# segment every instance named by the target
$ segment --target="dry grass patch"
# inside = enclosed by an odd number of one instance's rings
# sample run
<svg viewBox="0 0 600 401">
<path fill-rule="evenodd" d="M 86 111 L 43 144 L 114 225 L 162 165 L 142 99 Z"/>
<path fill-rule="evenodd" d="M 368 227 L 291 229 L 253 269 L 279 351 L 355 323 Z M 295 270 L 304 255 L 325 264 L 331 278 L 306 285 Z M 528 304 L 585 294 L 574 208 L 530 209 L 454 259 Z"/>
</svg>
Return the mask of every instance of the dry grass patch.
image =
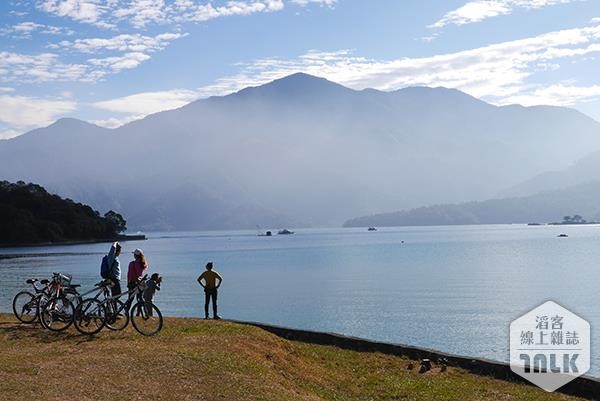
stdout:
<svg viewBox="0 0 600 401">
<path fill-rule="evenodd" d="M 575 400 L 579 398 L 546 393 L 536 388 L 473 375 L 460 369 L 449 368 L 446 372 L 435 371 L 422 374 L 407 369 L 408 359 L 374 353 L 363 353 L 284 340 L 259 328 L 222 321 L 206 321 L 194 319 L 166 319 L 163 331 L 155 337 L 142 337 L 130 328 L 122 332 L 103 331 L 92 338 L 81 336 L 72 329 L 64 333 L 53 333 L 36 326 L 17 324 L 13 316 L 0 314 L 0 400 L 95 400 L 104 399 L 127 400 L 230 400 L 326 400 L 443 401 L 516 400 L 533 401 Z"/>
</svg>

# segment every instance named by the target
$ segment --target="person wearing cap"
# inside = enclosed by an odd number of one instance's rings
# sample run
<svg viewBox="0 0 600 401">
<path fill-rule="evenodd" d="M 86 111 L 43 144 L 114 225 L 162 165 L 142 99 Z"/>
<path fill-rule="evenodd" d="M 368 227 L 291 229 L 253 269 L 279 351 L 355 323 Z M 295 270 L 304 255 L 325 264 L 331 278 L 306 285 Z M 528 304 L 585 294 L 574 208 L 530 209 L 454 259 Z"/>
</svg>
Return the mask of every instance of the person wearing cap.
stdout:
<svg viewBox="0 0 600 401">
<path fill-rule="evenodd" d="M 209 319 L 209 304 L 212 297 L 213 315 L 213 319 L 221 319 L 217 312 L 217 291 L 220 286 L 222 282 L 222 278 L 219 273 L 213 270 L 213 263 L 209 261 L 206 265 L 206 270 L 199 276 L 197 280 L 200 285 L 204 288 L 205 296 L 205 319 Z"/>
<path fill-rule="evenodd" d="M 138 248 L 133 251 L 134 260 L 129 263 L 128 270 L 127 278 L 128 284 L 128 291 L 134 289 L 136 285 L 139 278 L 143 276 L 148 267 L 146 259 L 141 249 Z"/>
</svg>

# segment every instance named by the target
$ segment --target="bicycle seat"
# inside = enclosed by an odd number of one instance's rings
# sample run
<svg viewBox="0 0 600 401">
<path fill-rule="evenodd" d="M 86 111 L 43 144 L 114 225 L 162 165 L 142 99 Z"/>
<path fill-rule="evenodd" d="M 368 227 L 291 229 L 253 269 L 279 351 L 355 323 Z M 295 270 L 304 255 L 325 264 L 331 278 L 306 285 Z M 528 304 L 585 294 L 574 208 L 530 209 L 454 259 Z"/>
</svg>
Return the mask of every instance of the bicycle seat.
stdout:
<svg viewBox="0 0 600 401">
<path fill-rule="evenodd" d="M 45 279 L 43 279 L 39 282 L 42 284 L 44 284 L 44 285 L 49 283 L 49 280 Z"/>
<path fill-rule="evenodd" d="M 32 284 L 38 281 L 37 279 L 27 279 L 26 282 L 28 284 Z"/>
</svg>

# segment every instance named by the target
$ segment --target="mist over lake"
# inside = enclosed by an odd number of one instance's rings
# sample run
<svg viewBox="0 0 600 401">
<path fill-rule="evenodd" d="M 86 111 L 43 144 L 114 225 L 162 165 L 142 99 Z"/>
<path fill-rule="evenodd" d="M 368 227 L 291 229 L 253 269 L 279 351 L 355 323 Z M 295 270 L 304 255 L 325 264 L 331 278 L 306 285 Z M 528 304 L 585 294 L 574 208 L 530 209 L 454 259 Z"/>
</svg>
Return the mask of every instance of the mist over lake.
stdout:
<svg viewBox="0 0 600 401">
<path fill-rule="evenodd" d="M 384 228 L 369 233 L 363 228 L 331 229 L 305 229 L 288 236 L 258 237 L 256 231 L 235 231 L 150 233 L 147 242 L 125 242 L 121 262 L 125 272 L 133 250 L 141 246 L 148 258 L 151 272 L 160 272 L 164 277 L 163 288 L 155 300 L 165 315 L 200 317 L 203 313 L 203 295 L 196 279 L 210 259 L 224 279 L 219 295 L 219 310 L 224 318 L 258 321 L 300 328 L 329 331 L 373 339 L 428 347 L 448 352 L 503 361 L 508 360 L 508 329 L 510 321 L 546 300 L 553 300 L 590 321 L 593 333 L 600 320 L 600 298 L 596 284 L 600 279 L 600 226 L 559 226 L 490 225 Z M 0 310 L 9 313 L 13 296 L 29 277 L 46 277 L 53 271 L 69 272 L 85 291 L 99 280 L 100 259 L 108 250 L 109 244 L 23 248 L 1 248 L 0 254 L 32 254 L 28 257 L 0 259 Z M 600 376 L 600 358 L 592 353 L 592 376 Z M 598 346 L 597 336 L 592 335 L 592 349 Z M 569 238 L 556 238 L 559 233 L 567 233 Z"/>
</svg>

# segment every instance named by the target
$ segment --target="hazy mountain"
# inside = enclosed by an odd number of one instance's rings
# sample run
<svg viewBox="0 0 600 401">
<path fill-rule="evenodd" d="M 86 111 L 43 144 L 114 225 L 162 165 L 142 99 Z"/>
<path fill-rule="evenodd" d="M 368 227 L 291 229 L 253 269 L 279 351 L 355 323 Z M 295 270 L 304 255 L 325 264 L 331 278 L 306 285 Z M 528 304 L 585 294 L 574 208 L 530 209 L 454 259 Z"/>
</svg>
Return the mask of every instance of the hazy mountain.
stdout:
<svg viewBox="0 0 600 401">
<path fill-rule="evenodd" d="M 525 196 L 544 191 L 549 191 L 564 188 L 578 184 L 600 180 L 600 152 L 593 152 L 577 161 L 569 167 L 562 170 L 545 172 L 499 193 L 505 196 Z"/>
<path fill-rule="evenodd" d="M 522 223 L 539 222 L 544 223 L 562 221 L 563 216 L 580 214 L 589 221 L 600 221 L 600 181 L 595 181 L 560 190 L 544 192 L 532 196 L 489 200 L 478 202 L 469 202 L 458 204 L 437 205 L 417 208 L 410 210 L 359 217 L 347 221 L 344 225 L 348 227 L 393 226 L 445 225 L 472 224 Z"/>
<path fill-rule="evenodd" d="M 450 203 L 489 198 L 500 191 L 550 169 L 563 169 L 588 152 L 600 149 L 600 124 L 574 110 L 554 107 L 496 107 L 453 89 L 416 87 L 390 92 L 371 90 L 355 91 L 329 81 L 302 74 L 295 74 L 259 87 L 246 89 L 227 96 L 199 100 L 176 110 L 158 113 L 110 131 L 77 120 L 61 120 L 47 128 L 36 130 L 11 140 L 0 141 L 0 175 L 1 179 L 34 181 L 57 193 L 83 201 L 101 210 L 118 209 L 128 218 L 130 227 L 175 229 L 180 228 L 281 227 L 289 225 L 338 225 L 351 216 L 410 208 L 425 204 Z"/>
</svg>

